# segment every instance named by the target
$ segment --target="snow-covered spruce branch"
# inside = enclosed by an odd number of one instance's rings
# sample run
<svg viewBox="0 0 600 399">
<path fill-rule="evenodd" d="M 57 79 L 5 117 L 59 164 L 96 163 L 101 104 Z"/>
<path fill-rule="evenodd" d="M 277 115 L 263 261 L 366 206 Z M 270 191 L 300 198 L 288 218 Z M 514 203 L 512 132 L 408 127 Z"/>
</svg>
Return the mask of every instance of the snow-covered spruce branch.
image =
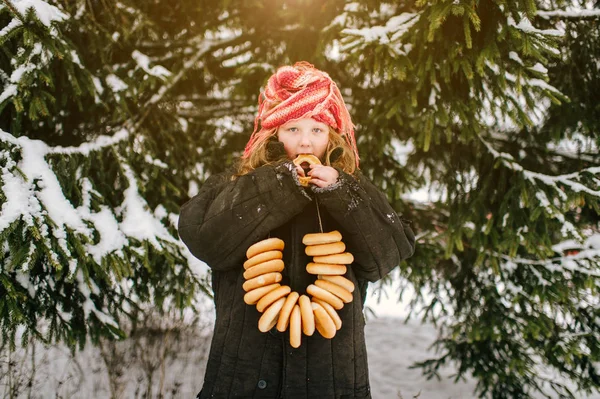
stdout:
<svg viewBox="0 0 600 399">
<path fill-rule="evenodd" d="M 382 26 L 372 26 L 364 28 L 345 28 L 340 32 L 345 36 L 342 40 L 341 52 L 355 52 L 360 51 L 368 44 L 377 44 L 388 46 L 397 55 L 407 55 L 411 48 L 411 45 L 406 45 L 400 40 L 420 18 L 420 13 L 404 13 L 392 17 Z"/>
<path fill-rule="evenodd" d="M 511 18 L 513 17 L 508 17 L 507 22 L 508 26 L 518 29 L 525 33 L 538 35 L 545 36 L 553 36 L 560 37 L 564 35 L 563 31 L 555 29 L 540 29 L 533 27 L 530 20 L 525 16 L 517 23 Z"/>
<path fill-rule="evenodd" d="M 556 155 L 557 157 L 577 160 L 581 160 L 594 163 L 600 163 L 600 154 L 591 138 L 579 135 L 581 136 L 577 139 L 586 139 L 586 143 L 577 143 L 576 141 L 569 139 L 564 139 L 556 144 L 552 143 L 551 145 L 549 142 L 543 150 L 552 155 Z M 504 132 L 495 131 L 488 133 L 490 137 L 497 141 L 501 141 L 506 143 L 510 143 L 514 141 L 511 137 Z M 581 149 L 585 144 L 586 152 L 581 152 Z M 539 150 L 541 148 L 535 147 Z"/>
<path fill-rule="evenodd" d="M 38 228 L 42 231 L 41 238 L 47 248 L 52 248 L 50 241 L 55 238 L 60 249 L 69 260 L 69 270 L 71 274 L 75 272 L 78 262 L 67 246 L 68 231 L 88 237 L 92 237 L 95 231 L 101 239 L 97 244 L 88 243 L 84 245 L 85 251 L 100 265 L 104 256 L 111 253 L 119 254 L 126 247 L 130 246 L 129 238 L 133 238 L 141 242 L 147 241 L 159 251 L 164 250 L 163 243 L 179 247 L 184 254 L 189 253 L 179 240 L 171 235 L 160 219 L 166 216 L 164 209 L 158 209 L 153 213 L 149 211 L 147 203 L 138 190 L 138 181 L 129 165 L 122 158 L 118 161 L 128 183 L 121 206 L 113 211 L 105 205 L 101 205 L 96 213 L 90 201 L 94 190 L 91 182 L 85 178 L 81 180 L 82 203 L 77 209 L 64 194 L 55 172 L 47 161 L 46 156 L 53 153 L 88 153 L 102 147 L 88 143 L 88 148 L 80 148 L 76 151 L 54 151 L 58 147 L 50 147 L 41 141 L 22 137 L 17 138 L 0 130 L 0 140 L 19 149 L 21 159 L 17 162 L 13 161 L 11 155 L 14 149 L 0 152 L 6 163 L 1 169 L 2 185 L 0 189 L 6 198 L 3 204 L 0 219 L 0 233 L 17 221 L 21 220 L 29 226 Z M 58 264 L 58 257 L 51 249 L 48 256 Z"/>
<path fill-rule="evenodd" d="M 58 8 L 41 0 L 34 4 L 27 1 L 20 1 L 16 2 L 8 0 L 1 0 L 15 17 L 0 33 L 0 37 L 4 36 L 14 29 L 26 23 L 26 17 L 28 11 L 32 10 L 37 20 L 49 29 L 52 36 L 65 50 L 69 48 L 69 51 L 65 51 L 66 56 L 73 62 L 77 64 L 81 67 L 77 53 L 58 35 L 56 29 L 52 24 L 63 22 L 69 19 L 69 16 Z M 40 68 L 47 66 L 54 57 L 54 52 L 43 48 L 42 43 L 36 43 L 28 54 L 26 59 L 21 61 L 13 60 L 19 63 L 16 68 L 12 71 L 9 82 L 0 93 L 0 104 L 15 96 L 20 83 L 27 75 Z M 42 62 L 34 61 L 38 56 Z"/>
<path fill-rule="evenodd" d="M 583 274 L 600 279 L 600 269 L 594 270 L 583 267 L 580 262 L 587 261 L 593 265 L 597 265 L 600 260 L 600 248 L 590 248 L 588 249 L 584 249 L 575 254 L 540 260 L 513 257 L 503 254 L 492 254 L 499 257 L 509 264 L 514 265 L 541 266 L 551 272 L 566 272 L 566 271 Z"/>
<path fill-rule="evenodd" d="M 558 182 L 570 187 L 575 192 L 584 192 L 590 195 L 595 196 L 600 198 L 600 190 L 594 190 L 576 181 L 581 178 L 582 173 L 588 173 L 593 176 L 600 175 L 600 166 L 590 167 L 573 173 L 554 176 L 547 175 L 536 172 L 525 170 L 521 165 L 517 163 L 511 155 L 507 153 L 496 151 L 486 140 L 479 136 L 480 139 L 496 159 L 500 159 L 505 166 L 516 171 L 522 172 L 525 177 L 532 182 L 538 180 L 555 189 L 557 193 L 563 200 L 567 200 L 567 195 L 557 185 Z M 593 182 L 600 188 L 600 179 L 592 178 Z"/>
<path fill-rule="evenodd" d="M 143 114 L 142 119 L 146 117 L 150 111 L 149 107 L 162 99 L 166 93 L 178 83 L 186 74 L 191 68 L 196 67 L 200 59 L 207 54 L 213 51 L 217 48 L 225 44 L 239 39 L 240 38 L 237 36 L 224 39 L 205 39 L 196 50 L 196 53 L 188 61 L 184 62 L 183 66 L 179 72 L 163 86 L 161 86 L 157 93 L 150 98 L 141 109 L 146 109 L 146 112 Z"/>
<path fill-rule="evenodd" d="M 600 19 L 600 10 L 596 9 L 591 10 L 589 9 L 579 10 L 573 10 L 569 11 L 563 10 L 555 10 L 547 11 L 539 10 L 535 14 L 545 19 L 556 18 L 575 21 L 580 20 Z"/>
<path fill-rule="evenodd" d="M 26 21 L 25 20 L 21 12 L 21 10 L 17 10 L 17 8 L 12 4 L 11 0 L 2 0 L 2 2 L 11 12 L 17 18 L 22 22 Z"/>
<path fill-rule="evenodd" d="M 574 192 L 582 192 L 600 198 L 600 190 L 588 187 L 579 182 L 583 174 L 589 174 L 595 186 L 600 187 L 600 180 L 595 177 L 600 174 L 600 167 L 592 167 L 568 174 L 555 176 L 551 176 L 531 171 L 525 169 L 518 163 L 514 159 L 510 154 L 498 151 L 479 134 L 479 138 L 491 154 L 497 159 L 506 167 L 513 170 L 518 173 L 522 174 L 532 185 L 537 186 L 539 181 L 553 190 L 562 201 L 566 201 L 568 197 L 559 184 L 563 187 L 568 187 Z M 583 242 L 583 238 L 574 226 L 570 222 L 565 219 L 564 215 L 553 208 L 547 194 L 542 190 L 536 190 L 535 196 L 547 214 L 556 219 L 562 223 L 562 234 L 570 233 Z"/>
<path fill-rule="evenodd" d="M 102 135 L 91 141 L 83 143 L 77 146 L 68 147 L 58 146 L 52 147 L 44 144 L 44 155 L 53 154 L 78 154 L 89 155 L 89 152 L 98 151 L 128 139 L 137 129 L 148 115 L 150 111 L 146 111 L 139 119 L 126 121 L 120 129 L 112 136 L 106 136 Z M 150 105 L 154 104 L 162 99 L 168 90 L 172 88 L 185 74 L 188 70 L 195 66 L 199 59 L 204 55 L 212 51 L 215 47 L 234 39 L 226 39 L 222 40 L 214 41 L 207 40 L 203 44 L 192 58 L 184 64 L 184 68 L 173 78 L 166 85 L 162 86 L 159 90 L 141 109 L 147 109 Z M 0 131 L 0 140 L 8 142 L 14 145 L 20 146 L 19 141 L 23 138 L 16 138 L 8 133 Z"/>
</svg>

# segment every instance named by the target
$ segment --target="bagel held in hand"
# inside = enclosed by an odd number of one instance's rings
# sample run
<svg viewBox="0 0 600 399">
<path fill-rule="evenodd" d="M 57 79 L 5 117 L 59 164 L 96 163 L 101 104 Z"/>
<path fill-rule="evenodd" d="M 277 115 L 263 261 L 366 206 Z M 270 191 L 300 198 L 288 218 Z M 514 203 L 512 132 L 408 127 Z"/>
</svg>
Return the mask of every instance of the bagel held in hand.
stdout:
<svg viewBox="0 0 600 399">
<path fill-rule="evenodd" d="M 293 164 L 297 166 L 298 174 L 298 180 L 302 186 L 307 187 L 312 177 L 305 175 L 303 164 L 307 164 L 306 169 L 310 169 L 310 165 L 321 165 L 320 160 L 315 156 L 311 154 L 300 154 L 293 160 Z"/>
</svg>

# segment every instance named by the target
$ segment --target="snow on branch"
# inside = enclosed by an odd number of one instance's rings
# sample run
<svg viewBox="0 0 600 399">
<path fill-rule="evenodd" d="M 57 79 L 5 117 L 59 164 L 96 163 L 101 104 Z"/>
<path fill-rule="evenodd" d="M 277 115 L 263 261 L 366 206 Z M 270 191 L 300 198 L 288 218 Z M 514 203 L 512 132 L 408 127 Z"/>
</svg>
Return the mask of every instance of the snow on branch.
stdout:
<svg viewBox="0 0 600 399">
<path fill-rule="evenodd" d="M 217 47 L 221 46 L 224 44 L 238 40 L 240 36 L 234 36 L 223 39 L 203 39 L 195 51 L 195 55 L 188 60 L 184 62 L 183 66 L 175 76 L 166 84 L 160 87 L 159 91 L 154 95 L 150 99 L 143 107 L 148 109 L 147 107 L 160 101 L 166 93 L 168 91 L 178 83 L 186 74 L 191 68 L 196 67 L 200 59 L 205 55 Z"/>
<path fill-rule="evenodd" d="M 132 57 L 138 66 L 144 70 L 147 74 L 158 78 L 162 80 L 166 80 L 166 78 L 172 75 L 171 72 L 164 67 L 160 65 L 156 65 L 152 67 L 149 66 L 151 62 L 148 56 L 142 53 L 137 50 L 133 50 Z"/>
<path fill-rule="evenodd" d="M 555 36 L 560 37 L 564 35 L 564 32 L 556 29 L 544 29 L 544 30 L 533 27 L 531 23 L 528 18 L 524 17 L 521 20 L 518 24 L 511 18 L 513 17 L 508 17 L 507 21 L 508 25 L 520 30 L 526 33 L 543 35 L 546 36 Z"/>
<path fill-rule="evenodd" d="M 0 161 L 5 165 L 0 167 L 0 190 L 6 198 L 1 207 L 0 218 L 0 233 L 19 220 L 30 228 L 39 229 L 41 235 L 40 239 L 54 265 L 60 267 L 59 255 L 52 250 L 51 240 L 55 240 L 68 261 L 70 275 L 77 270 L 78 260 L 67 244 L 68 231 L 87 237 L 97 236 L 99 240 L 95 243 L 83 243 L 85 251 L 97 264 L 102 265 L 102 258 L 110 254 L 122 257 L 124 248 L 132 246 L 131 238 L 141 242 L 147 241 L 159 251 L 164 250 L 164 243 L 178 247 L 197 277 L 203 275 L 207 269 L 204 264 L 199 264 L 180 241 L 170 233 L 162 221 L 167 213 L 163 210 L 151 211 L 147 203 L 138 190 L 139 182 L 132 169 L 123 158 L 119 158 L 120 167 L 128 183 L 122 204 L 114 210 L 103 204 L 93 207 L 92 196 L 99 198 L 100 194 L 95 191 L 92 182 L 86 178 L 81 179 L 82 204 L 76 208 L 64 194 L 54 170 L 45 158 L 51 154 L 88 154 L 118 142 L 120 135 L 127 138 L 127 132 L 123 131 L 112 137 L 75 147 L 49 147 L 44 142 L 23 137 L 16 137 L 0 130 L 0 141 L 14 148 L 0 151 Z M 20 153 L 20 161 L 14 161 L 12 157 L 15 152 Z M 172 224 L 174 215 L 167 215 L 167 222 Z M 26 269 L 30 255 L 22 265 Z"/>
<path fill-rule="evenodd" d="M 343 34 L 361 37 L 365 42 L 378 42 L 381 44 L 387 44 L 396 40 L 408 31 L 419 19 L 419 14 L 415 13 L 404 13 L 390 18 L 384 26 L 372 26 L 367 28 L 357 29 L 353 29 L 349 28 L 342 30 Z"/>
<path fill-rule="evenodd" d="M 154 246 L 163 249 L 158 240 L 182 246 L 167 230 L 158 219 L 145 209 L 149 206 L 138 192 L 136 179 L 128 165 L 121 164 L 130 186 L 125 191 L 123 204 L 114 212 L 102 204 L 99 212 L 94 212 L 91 203 L 92 183 L 85 178 L 81 182 L 83 202 L 77 209 L 64 194 L 56 174 L 45 158 L 54 150 L 41 141 L 22 137 L 17 138 L 0 130 L 0 140 L 11 144 L 19 150 L 21 158 L 17 163 L 10 158 L 15 149 L 1 152 L 5 165 L 1 168 L 2 185 L 0 189 L 6 198 L 3 204 L 0 219 L 0 233 L 15 222 L 21 220 L 31 227 L 36 226 L 40 228 L 47 247 L 52 248 L 48 240 L 50 232 L 63 252 L 70 260 L 69 269 L 73 274 L 77 264 L 76 256 L 72 256 L 67 244 L 67 230 L 88 237 L 92 237 L 95 231 L 100 237 L 100 243 L 85 245 L 86 252 L 90 254 L 97 263 L 101 265 L 101 258 L 109 253 L 117 252 L 129 245 L 128 236 L 142 241 L 147 240 Z M 91 150 L 87 149 L 78 153 L 85 153 Z M 67 154 L 77 152 L 63 151 Z M 122 223 L 117 220 L 122 216 Z M 99 150 L 97 145 L 93 150 Z M 89 148 L 94 147 L 88 143 Z"/>
<path fill-rule="evenodd" d="M 600 233 L 596 233 L 586 238 L 585 242 L 577 248 L 569 248 L 572 250 L 571 254 L 547 259 L 537 260 L 521 258 L 500 254 L 495 254 L 507 262 L 507 269 L 511 269 L 516 265 L 541 266 L 551 272 L 572 273 L 581 273 L 593 277 L 600 278 L 600 270 L 597 265 L 600 260 Z M 553 249 L 561 251 L 561 244 L 553 245 Z M 595 268 L 586 268 L 583 263 L 587 263 Z"/>
<path fill-rule="evenodd" d="M 577 181 L 577 180 L 581 179 L 583 173 L 588 173 L 592 176 L 592 180 L 596 185 L 600 187 L 600 179 L 593 178 L 593 176 L 600 175 L 600 167 L 590 167 L 574 173 L 556 176 L 551 176 L 535 172 L 528 171 L 524 171 L 525 176 L 530 180 L 536 179 L 545 183 L 546 185 L 554 187 L 562 198 L 566 200 L 566 195 L 557 185 L 558 182 L 571 187 L 572 191 L 577 192 L 584 192 L 590 195 L 600 197 L 600 190 L 593 190 Z"/>
<path fill-rule="evenodd" d="M 362 28 L 346 28 L 341 31 L 341 35 L 346 35 L 342 39 L 342 44 L 340 51 L 349 53 L 360 51 L 367 45 L 376 43 L 377 44 L 387 46 L 398 55 L 405 55 L 409 52 L 411 48 L 410 44 L 402 43 L 400 40 L 420 18 L 421 13 L 401 13 L 401 14 L 393 16 L 383 25 L 379 25 Z M 351 9 L 345 9 L 344 13 L 337 17 L 330 26 L 344 24 Z M 346 26 L 345 24 L 340 26 Z"/>
<path fill-rule="evenodd" d="M 0 29 L 0 38 L 7 35 L 8 34 L 14 29 L 19 27 L 23 25 L 21 21 L 17 18 L 13 18 L 9 24 L 5 26 L 1 31 Z"/>
<path fill-rule="evenodd" d="M 77 154 L 88 155 L 92 152 L 99 151 L 107 147 L 112 146 L 127 139 L 131 135 L 131 130 L 124 127 L 116 132 L 113 136 L 108 136 L 102 135 L 89 142 L 85 142 L 77 146 L 64 147 L 60 146 L 51 147 L 47 147 L 47 154 Z"/>
<path fill-rule="evenodd" d="M 584 10 L 561 10 L 541 11 L 537 11 L 535 14 L 543 18 L 548 19 L 556 17 L 561 19 L 578 20 L 595 19 L 600 18 L 600 10 L 598 9 L 589 10 L 588 8 Z"/>
<path fill-rule="evenodd" d="M 140 241 L 146 240 L 159 250 L 161 250 L 162 246 L 157 239 L 163 240 L 179 246 L 180 242 L 171 235 L 162 223 L 149 210 L 149 206 L 138 190 L 138 181 L 133 171 L 124 159 L 120 159 L 120 165 L 128 182 L 129 186 L 124 193 L 124 200 L 119 210 L 123 217 L 123 219 L 118 228 L 126 235 L 134 238 Z"/>
<path fill-rule="evenodd" d="M 29 9 L 32 9 L 36 16 L 45 26 L 49 27 L 54 22 L 61 22 L 69 18 L 69 16 L 55 6 L 48 3 L 42 0 L 4 0 L 4 1 L 12 12 L 16 14 L 19 19 L 26 15 Z"/>
<path fill-rule="evenodd" d="M 596 189 L 600 186 L 600 179 L 596 177 L 600 175 L 600 167 L 592 167 L 568 174 L 555 176 L 551 176 L 531 171 L 525 169 L 518 163 L 514 159 L 510 154 L 495 150 L 491 144 L 479 136 L 479 138 L 491 154 L 502 163 L 506 167 L 520 173 L 534 186 L 538 186 L 538 182 L 542 183 L 557 195 L 552 198 L 556 200 L 560 199 L 563 203 L 568 201 L 568 196 L 564 189 L 568 187 L 574 192 L 582 192 L 595 197 L 600 198 L 600 190 Z M 536 189 L 535 197 L 548 215 L 558 220 L 562 225 L 561 233 L 565 236 L 569 233 L 580 240 L 583 240 L 580 234 L 572 224 L 566 220 L 564 214 L 558 211 L 553 203 L 548 197 L 547 193 L 540 189 Z M 584 178 L 591 179 L 592 188 L 580 182 Z"/>
<path fill-rule="evenodd" d="M 21 61 L 19 65 L 12 71 L 9 79 L 0 95 L 0 104 L 17 95 L 19 86 L 22 80 L 28 75 L 47 66 L 53 57 L 52 52 L 44 48 L 41 43 L 35 43 L 33 47 L 25 59 Z"/>
</svg>

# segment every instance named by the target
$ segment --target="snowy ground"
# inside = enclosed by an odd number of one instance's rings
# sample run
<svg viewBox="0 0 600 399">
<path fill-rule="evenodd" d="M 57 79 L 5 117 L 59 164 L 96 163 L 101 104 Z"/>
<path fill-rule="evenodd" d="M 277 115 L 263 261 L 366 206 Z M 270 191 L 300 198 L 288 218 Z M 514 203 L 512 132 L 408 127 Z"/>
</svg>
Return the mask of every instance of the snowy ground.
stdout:
<svg viewBox="0 0 600 399">
<path fill-rule="evenodd" d="M 193 398 L 201 388 L 211 328 L 209 323 L 193 330 L 184 330 L 179 339 L 145 336 L 116 343 L 107 344 L 100 350 L 89 345 L 74 357 L 65 348 L 55 347 L 44 349 L 37 346 L 35 354 L 37 363 L 34 371 L 30 365 L 31 352 L 11 353 L 11 360 L 18 370 L 8 381 L 6 370 L 7 352 L 0 353 L 0 388 L 3 397 L 38 398 L 110 398 L 111 385 L 118 398 L 156 398 L 161 391 L 164 398 Z M 427 380 L 418 369 L 409 369 L 413 363 L 433 356 L 429 349 L 436 337 L 435 326 L 412 319 L 405 323 L 406 308 L 393 294 L 387 297 L 372 288 L 366 304 L 369 308 L 366 334 L 373 399 L 443 399 L 474 398 L 475 381 L 469 378 L 456 384 L 451 377 L 455 371 L 451 366 L 441 370 L 442 379 Z M 581 395 L 577 398 L 600 399 L 600 393 L 590 396 Z M 27 387 L 28 377 L 34 375 L 31 393 Z M 10 396 L 9 384 L 14 394 L 16 386 L 17 395 Z"/>
<path fill-rule="evenodd" d="M 365 334 L 369 359 L 370 380 L 373 399 L 414 399 L 451 399 L 476 398 L 475 392 L 476 380 L 468 377 L 455 384 L 452 377 L 456 372 L 454 367 L 445 367 L 440 370 L 441 380 L 433 379 L 429 380 L 417 369 L 411 369 L 410 365 L 418 361 L 422 361 L 435 355 L 430 348 L 438 333 L 432 324 L 424 324 L 412 318 L 405 322 L 408 313 L 407 306 L 408 301 L 399 302 L 395 292 L 399 289 L 398 278 L 385 292 L 371 289 L 365 305 L 378 317 L 368 317 Z M 577 399 L 600 399 L 600 392 L 592 395 L 578 394 Z M 403 299 L 410 299 L 411 292 L 407 289 Z M 534 395 L 535 398 L 543 398 L 543 395 Z"/>
</svg>

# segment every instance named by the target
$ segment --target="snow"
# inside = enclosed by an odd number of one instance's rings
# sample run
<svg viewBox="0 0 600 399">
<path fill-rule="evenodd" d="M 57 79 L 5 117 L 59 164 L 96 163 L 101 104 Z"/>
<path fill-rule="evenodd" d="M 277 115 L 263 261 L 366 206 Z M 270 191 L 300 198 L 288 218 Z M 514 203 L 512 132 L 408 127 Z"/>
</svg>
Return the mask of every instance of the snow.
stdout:
<svg viewBox="0 0 600 399">
<path fill-rule="evenodd" d="M 477 382 L 471 378 L 466 378 L 454 384 L 452 376 L 458 371 L 452 366 L 446 366 L 439 369 L 442 379 L 428 379 L 417 369 L 409 368 L 413 363 L 431 358 L 435 355 L 430 348 L 438 333 L 432 324 L 422 324 L 412 318 L 405 323 L 401 318 L 384 317 L 368 321 L 365 330 L 369 363 L 370 382 L 373 399 L 404 398 L 441 398 L 446 399 L 475 398 L 474 390 Z"/>
<path fill-rule="evenodd" d="M 104 312 L 97 309 L 94 303 L 90 297 L 92 292 L 85 281 L 82 270 L 79 270 L 76 275 L 79 291 L 84 295 L 85 299 L 83 306 L 84 313 L 87 320 L 90 313 L 93 312 L 94 314 L 102 323 L 111 325 L 117 328 L 117 324 L 112 317 L 111 317 Z"/>
<path fill-rule="evenodd" d="M 563 10 L 541 11 L 537 11 L 536 14 L 544 18 L 548 19 L 552 17 L 575 18 L 596 17 L 600 16 L 600 10 L 596 9 L 585 9 L 583 10 Z"/>
<path fill-rule="evenodd" d="M 600 250 L 600 234 L 594 234 L 586 239 L 585 244 L 584 242 L 584 247 L 589 248 L 596 249 Z"/>
<path fill-rule="evenodd" d="M 554 29 L 543 29 L 545 30 L 535 28 L 531 23 L 528 18 L 524 17 L 517 25 L 512 18 L 513 17 L 509 17 L 507 21 L 509 26 L 513 26 L 515 28 L 527 33 L 542 34 L 540 35 L 555 36 L 559 37 L 563 36 L 564 32 Z"/>
<path fill-rule="evenodd" d="M 563 156 L 576 157 L 574 158 L 584 157 L 588 160 L 593 161 L 593 158 L 586 157 L 582 152 L 595 153 L 600 152 L 600 150 L 594 138 L 582 134 L 577 132 L 566 138 L 564 138 L 555 143 L 548 143 L 547 148 Z"/>
<path fill-rule="evenodd" d="M 12 151 L 20 151 L 21 158 L 17 163 L 13 161 L 9 151 L 0 151 L 0 157 L 4 159 L 4 165 L 0 170 L 2 178 L 2 191 L 7 198 L 2 204 L 0 218 L 0 233 L 16 221 L 22 221 L 28 226 L 38 226 L 40 234 L 38 245 L 46 247 L 51 262 L 56 267 L 61 267 L 61 261 L 54 249 L 53 241 L 57 243 L 61 251 L 70 275 L 77 273 L 78 261 L 71 252 L 67 242 L 67 230 L 91 238 L 96 231 L 99 242 L 86 244 L 85 249 L 97 264 L 101 264 L 104 256 L 112 253 L 122 257 L 121 249 L 132 245 L 128 238 L 135 238 L 141 241 L 148 240 L 155 248 L 163 249 L 159 241 L 170 243 L 182 249 L 184 245 L 170 234 L 159 218 L 150 212 L 147 204 L 138 191 L 138 180 L 127 163 L 121 158 L 121 167 L 129 184 L 124 193 L 124 200 L 120 207 L 113 209 L 101 204 L 96 212 L 92 212 L 91 202 L 93 196 L 100 196 L 93 188 L 92 182 L 85 178 L 81 179 L 82 204 L 77 208 L 65 197 L 55 172 L 45 158 L 50 154 L 88 154 L 114 144 L 128 137 L 129 133 L 127 129 L 122 129 L 113 136 L 101 136 L 92 142 L 84 143 L 76 147 L 51 147 L 38 140 L 32 140 L 24 136 L 18 138 L 0 130 L 0 140 L 13 146 Z M 189 252 L 187 257 L 196 276 L 204 275 L 207 269 L 203 263 L 198 263 Z M 166 167 L 161 161 L 150 158 L 149 162 L 160 167 Z M 108 319 L 87 306 L 102 321 Z M 118 222 L 117 217 L 122 217 L 122 222 Z M 172 222 L 171 214 L 168 221 Z"/>
<path fill-rule="evenodd" d="M 63 226 L 69 227 L 76 232 L 87 235 L 91 234 L 89 230 L 78 216 L 70 202 L 64 197 L 57 178 L 45 159 L 49 147 L 39 140 L 31 140 L 24 136 L 15 138 L 7 133 L 0 131 L 0 140 L 17 143 L 21 150 L 22 158 L 19 162 L 18 167 L 25 176 L 26 180 L 9 172 L 7 168 L 3 168 L 3 178 L 7 187 L 2 189 L 7 195 L 7 202 L 2 206 L 7 205 L 7 213 L 2 214 L 0 225 L 0 232 L 9 224 L 21 217 L 26 221 L 32 218 L 42 218 L 42 212 L 48 215 L 58 227 L 53 234 L 63 237 L 61 232 Z M 33 182 L 37 180 L 37 191 Z"/>
<path fill-rule="evenodd" d="M 128 85 L 120 79 L 120 78 L 113 74 L 110 74 L 106 76 L 106 82 L 114 93 L 126 90 L 128 87 Z"/>
<path fill-rule="evenodd" d="M 130 133 L 127 128 L 121 128 L 112 136 L 107 136 L 103 135 L 99 136 L 93 141 L 83 143 L 78 146 L 72 147 L 61 147 L 63 146 L 48 147 L 47 154 L 78 154 L 89 155 L 91 152 L 98 151 L 106 147 L 116 144 L 129 138 Z"/>
<path fill-rule="evenodd" d="M 123 162 L 121 165 L 128 182 L 129 186 L 124 193 L 124 199 L 120 209 L 123 215 L 123 220 L 120 226 L 121 231 L 127 236 L 135 238 L 140 241 L 148 240 L 156 249 L 161 250 L 162 246 L 157 239 L 163 240 L 169 242 L 179 245 L 179 242 L 172 237 L 163 224 L 152 215 L 148 209 L 148 205 L 139 193 L 137 185 L 138 183 L 133 171 L 129 165 Z"/>
<path fill-rule="evenodd" d="M 19 19 L 15 18 L 13 18 L 9 24 L 5 26 L 1 31 L 0 29 L 0 38 L 4 36 L 14 29 L 22 25 L 22 23 Z"/>
<path fill-rule="evenodd" d="M 200 307 L 202 319 L 192 330 L 188 326 L 179 340 L 155 340 L 129 339 L 104 348 L 105 352 L 101 354 L 99 349 L 90 345 L 73 356 L 64 346 L 36 347 L 36 370 L 33 382 L 36 397 L 47 399 L 58 397 L 68 397 L 74 399 L 110 398 L 109 379 L 121 389 L 122 397 L 133 398 L 147 389 L 148 367 L 154 367 L 152 397 L 157 397 L 162 384 L 163 397 L 194 397 L 201 388 L 212 330 L 213 309 L 209 303 L 203 302 Z M 419 322 L 413 318 L 407 320 L 394 310 L 388 313 L 386 304 L 374 309 L 379 314 L 390 314 L 379 318 L 368 317 L 365 329 L 365 334 L 369 363 L 370 384 L 373 399 L 405 398 L 460 399 L 475 398 L 476 380 L 468 375 L 455 383 L 454 378 L 458 370 L 457 365 L 451 363 L 439 369 L 441 379 L 427 379 L 420 370 L 410 368 L 414 363 L 432 358 L 437 355 L 431 347 L 439 332 L 432 324 Z M 12 361 L 22 365 L 20 370 L 29 371 L 27 362 L 32 355 L 19 348 L 12 355 Z M 600 393 L 588 395 L 575 391 L 575 396 L 580 399 L 600 399 Z M 555 381 L 561 381 L 560 377 L 545 371 Z M 142 356 L 147 363 L 140 361 L 140 349 L 147 351 Z M 112 379 L 108 372 L 106 362 L 111 364 Z M 165 328 L 169 326 L 169 320 L 161 322 Z M 164 378 L 158 378 L 163 366 Z M 532 398 L 541 399 L 542 395 L 536 394 Z M 94 312 L 94 307 L 90 304 L 89 311 Z M 20 397 L 27 398 L 26 391 Z"/>
<path fill-rule="evenodd" d="M 398 55 L 408 53 L 410 48 L 402 44 L 399 39 L 420 19 L 420 13 L 403 13 L 389 19 L 384 26 L 372 26 L 364 28 L 344 28 L 341 33 L 348 36 L 340 48 L 341 52 L 347 52 L 360 51 L 367 43 L 377 43 L 381 45 L 386 45 Z M 336 24 L 345 21 L 345 17 L 340 16 L 336 20 Z"/>
<path fill-rule="evenodd" d="M 523 65 L 523 62 L 519 56 L 518 53 L 514 52 L 515 51 L 510 51 L 509 54 L 509 58 L 517 62 L 522 65 Z"/>
<path fill-rule="evenodd" d="M 104 89 L 100 80 L 100 79 L 94 76 L 95 77 L 92 77 L 93 82 L 97 93 L 101 95 L 104 91 Z"/>
<path fill-rule="evenodd" d="M 162 169 L 169 169 L 169 166 L 165 163 L 162 161 L 151 157 L 150 155 L 146 154 L 144 158 L 147 163 L 158 167 Z"/>
<path fill-rule="evenodd" d="M 7 84 L 4 89 L 4 90 L 0 95 L 0 104 L 7 100 L 7 99 L 16 95 L 17 93 L 17 85 L 15 84 Z"/>
<path fill-rule="evenodd" d="M 548 69 L 540 63 L 538 62 L 532 67 L 530 67 L 530 70 L 541 73 L 545 75 L 548 73 Z"/>
<path fill-rule="evenodd" d="M 100 241 L 96 244 L 86 244 L 86 252 L 91 255 L 97 264 L 102 264 L 102 258 L 107 255 L 113 252 L 117 252 L 129 244 L 126 237 L 120 229 L 118 223 L 110 209 L 103 205 L 98 213 L 87 213 L 86 218 L 92 222 L 100 236 Z"/>
<path fill-rule="evenodd" d="M 149 66 L 151 62 L 148 56 L 142 53 L 135 49 L 132 53 L 132 58 L 136 61 L 137 65 L 143 69 L 148 74 L 164 80 L 168 77 L 171 76 L 171 72 L 164 67 L 159 65 L 156 65 L 151 68 Z"/>
<path fill-rule="evenodd" d="M 398 39 L 410 29 L 418 20 L 419 14 L 411 13 L 403 13 L 401 14 L 390 18 L 384 26 L 373 26 L 366 28 L 357 29 L 347 28 L 341 32 L 346 34 L 360 36 L 367 42 L 379 42 L 379 44 L 385 44 Z"/>
<path fill-rule="evenodd" d="M 23 15 L 25 15 L 28 9 L 33 8 L 34 11 L 37 17 L 45 26 L 50 27 L 52 22 L 60 22 L 69 18 L 69 16 L 56 7 L 47 3 L 47 2 L 40 0 L 13 0 L 12 3 L 15 8 Z"/>
</svg>

